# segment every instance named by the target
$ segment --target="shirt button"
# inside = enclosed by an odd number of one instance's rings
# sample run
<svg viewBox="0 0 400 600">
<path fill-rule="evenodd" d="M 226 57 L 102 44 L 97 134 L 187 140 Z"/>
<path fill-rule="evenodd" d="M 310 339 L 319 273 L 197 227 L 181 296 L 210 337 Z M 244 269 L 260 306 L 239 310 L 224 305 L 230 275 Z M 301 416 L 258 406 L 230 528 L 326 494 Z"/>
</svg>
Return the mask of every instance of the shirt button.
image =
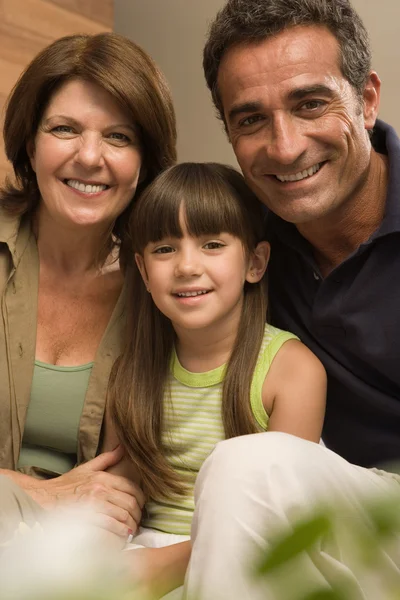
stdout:
<svg viewBox="0 0 400 600">
<path fill-rule="evenodd" d="M 320 280 L 320 276 L 314 271 L 313 273 L 314 279 L 318 281 Z"/>
</svg>

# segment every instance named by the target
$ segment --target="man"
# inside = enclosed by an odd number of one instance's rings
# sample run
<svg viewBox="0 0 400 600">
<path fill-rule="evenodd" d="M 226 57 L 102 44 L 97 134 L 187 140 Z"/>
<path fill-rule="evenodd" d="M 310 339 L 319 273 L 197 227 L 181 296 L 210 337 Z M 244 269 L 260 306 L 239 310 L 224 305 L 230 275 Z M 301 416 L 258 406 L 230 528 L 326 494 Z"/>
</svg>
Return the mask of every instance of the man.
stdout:
<svg viewBox="0 0 400 600">
<path fill-rule="evenodd" d="M 271 212 L 267 226 L 273 247 L 269 269 L 271 320 L 278 326 L 295 332 L 321 359 L 327 371 L 329 381 L 326 418 L 323 436 L 326 445 L 354 464 L 370 467 L 400 461 L 400 203 L 397 198 L 399 192 L 400 142 L 392 128 L 377 120 L 381 82 L 371 67 L 371 56 L 366 30 L 347 0 L 231 0 L 215 19 L 204 53 L 204 68 L 208 85 L 247 183 Z"/>
<path fill-rule="evenodd" d="M 330 449 L 284 434 L 270 433 L 245 436 L 220 443 L 200 470 L 196 486 L 196 507 L 192 530 L 192 554 L 186 578 L 186 590 L 197 594 L 196 598 L 269 600 L 320 597 L 316 591 L 343 583 L 347 598 L 362 600 L 388 599 L 390 592 L 386 586 L 399 580 L 400 547 L 395 542 L 391 548 L 383 547 L 369 574 L 360 565 L 351 542 L 351 525 L 370 528 L 365 499 L 379 492 L 384 498 L 400 491 L 400 477 L 391 473 L 364 468 L 400 459 L 400 207 L 400 141 L 391 127 L 377 120 L 381 82 L 372 68 L 367 32 L 348 0 L 229 0 L 212 24 L 204 52 L 205 77 L 242 171 L 250 187 L 267 207 L 272 254 L 269 272 L 271 318 L 276 325 L 293 331 L 322 359 L 329 377 L 328 406 L 323 437 Z M 257 547 L 268 547 L 276 530 L 291 530 L 294 521 L 321 503 L 344 510 L 347 516 L 344 524 L 339 517 L 331 536 L 323 536 L 310 553 L 303 553 L 291 569 L 296 587 L 282 592 L 283 582 L 268 578 L 263 586 L 250 577 L 250 562 L 255 560 Z"/>
</svg>

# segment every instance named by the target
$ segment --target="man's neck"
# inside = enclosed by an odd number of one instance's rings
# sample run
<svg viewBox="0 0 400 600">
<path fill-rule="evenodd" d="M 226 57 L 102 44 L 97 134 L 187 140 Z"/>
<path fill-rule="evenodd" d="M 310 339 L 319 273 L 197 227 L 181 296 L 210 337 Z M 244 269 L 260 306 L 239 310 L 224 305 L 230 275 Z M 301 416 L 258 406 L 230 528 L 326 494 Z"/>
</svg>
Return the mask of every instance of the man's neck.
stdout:
<svg viewBox="0 0 400 600">
<path fill-rule="evenodd" d="M 299 225 L 298 229 L 302 236 L 310 242 L 314 249 L 314 255 L 323 276 L 325 276 L 341 263 L 372 235 L 382 222 L 385 210 L 388 174 L 388 161 L 387 157 L 372 151 L 368 173 L 358 189 L 348 199 L 339 210 L 319 220 Z"/>
</svg>

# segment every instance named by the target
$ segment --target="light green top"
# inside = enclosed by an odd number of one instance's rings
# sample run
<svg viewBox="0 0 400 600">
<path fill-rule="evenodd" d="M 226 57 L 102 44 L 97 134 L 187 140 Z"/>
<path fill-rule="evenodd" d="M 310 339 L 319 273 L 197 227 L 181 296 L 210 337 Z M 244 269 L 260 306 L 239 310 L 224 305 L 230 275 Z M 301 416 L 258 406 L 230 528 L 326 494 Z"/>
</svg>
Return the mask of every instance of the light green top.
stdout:
<svg viewBox="0 0 400 600">
<path fill-rule="evenodd" d="M 77 444 L 80 419 L 93 363 L 84 364 L 80 366 L 66 367 L 48 364 L 35 360 L 30 402 L 28 407 L 18 467 L 33 466 L 56 473 L 61 474 L 73 468 L 77 461 Z"/>
<path fill-rule="evenodd" d="M 165 430 L 163 434 L 163 445 L 168 448 L 168 460 L 173 467 L 189 485 L 188 494 L 184 497 L 172 498 L 165 502 L 149 501 L 146 505 L 146 515 L 142 525 L 170 533 L 189 535 L 194 508 L 194 500 L 193 495 L 195 479 L 201 466 L 216 444 L 225 438 L 221 412 L 223 379 L 225 375 L 226 364 L 205 373 L 192 373 L 183 368 L 175 352 L 172 358 L 168 386 L 171 393 L 166 395 L 164 406 Z M 269 368 L 276 354 L 283 344 L 290 339 L 298 339 L 293 334 L 277 329 L 267 324 L 265 328 L 264 335 L 251 386 L 250 402 L 253 414 L 261 432 L 266 430 L 269 418 L 264 409 L 262 401 L 262 387 Z"/>
</svg>

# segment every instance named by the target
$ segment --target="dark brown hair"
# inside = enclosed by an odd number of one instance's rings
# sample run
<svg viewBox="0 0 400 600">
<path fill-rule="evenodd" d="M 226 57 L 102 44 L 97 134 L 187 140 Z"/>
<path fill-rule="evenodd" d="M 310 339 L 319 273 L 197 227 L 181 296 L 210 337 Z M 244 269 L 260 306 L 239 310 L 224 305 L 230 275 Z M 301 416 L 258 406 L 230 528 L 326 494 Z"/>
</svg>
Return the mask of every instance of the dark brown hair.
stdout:
<svg viewBox="0 0 400 600">
<path fill-rule="evenodd" d="M 170 362 L 175 336 L 171 322 L 159 310 L 148 293 L 133 259 L 134 253 L 142 254 L 147 244 L 170 236 L 179 238 L 183 236 L 179 220 L 180 205 L 184 206 L 186 223 L 189 234 L 195 236 L 225 232 L 240 238 L 247 258 L 264 238 L 264 210 L 261 204 L 246 185 L 242 176 L 231 167 L 212 163 L 184 163 L 166 170 L 149 186 L 136 203 L 131 218 L 132 257 L 129 275 L 130 287 L 127 305 L 132 307 L 128 317 L 125 347 L 113 370 L 110 388 L 111 411 L 118 435 L 131 459 L 141 472 L 144 490 L 151 498 L 163 498 L 184 492 L 185 486 L 167 462 L 168 448 L 162 444 L 163 422 L 163 408 Z M 256 428 L 250 405 L 250 386 L 263 336 L 267 308 L 265 277 L 259 283 L 245 283 L 242 313 L 236 339 L 227 367 L 223 390 L 222 416 L 226 438 L 255 432 Z"/>
<path fill-rule="evenodd" d="M 338 41 L 340 49 L 340 66 L 343 75 L 361 97 L 371 66 L 371 51 L 367 32 L 359 16 L 348 0 L 229 0 L 218 13 L 210 27 L 203 55 L 203 65 L 206 80 L 219 116 L 224 122 L 224 113 L 218 87 L 218 71 L 223 56 L 230 47 L 240 44 L 256 44 L 281 32 L 289 27 L 314 25 L 327 27 Z"/>
<path fill-rule="evenodd" d="M 164 77 L 152 60 L 139 46 L 123 36 L 109 32 L 96 35 L 72 35 L 56 40 L 37 55 L 22 74 L 9 97 L 5 116 L 4 135 L 6 155 L 13 165 L 16 183 L 8 181 L 0 193 L 0 206 L 15 214 L 22 214 L 36 209 L 40 196 L 35 174 L 31 166 L 27 151 L 27 145 L 33 142 L 44 112 L 54 93 L 68 80 L 78 78 L 96 84 L 109 93 L 115 101 L 131 119 L 138 136 L 143 160 L 142 171 L 144 175 L 137 187 L 137 195 L 164 169 L 176 162 L 176 129 L 175 116 L 170 93 Z M 114 239 L 124 245 L 125 230 L 132 207 L 131 203 L 116 220 L 112 233 Z"/>
</svg>

